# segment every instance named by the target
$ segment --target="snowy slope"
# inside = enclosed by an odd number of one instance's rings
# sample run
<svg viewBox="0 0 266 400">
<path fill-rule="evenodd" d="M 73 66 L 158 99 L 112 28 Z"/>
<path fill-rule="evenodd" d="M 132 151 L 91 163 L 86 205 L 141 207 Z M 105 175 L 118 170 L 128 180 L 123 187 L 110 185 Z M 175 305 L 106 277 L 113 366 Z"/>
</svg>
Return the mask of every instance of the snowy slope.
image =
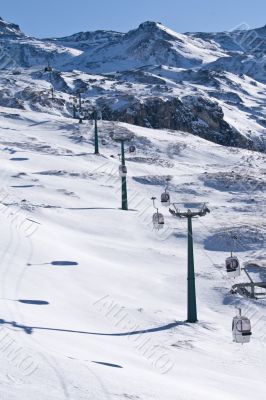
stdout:
<svg viewBox="0 0 266 400">
<path fill-rule="evenodd" d="M 224 274 L 224 260 L 230 250 L 229 233 L 235 231 L 239 235 L 238 254 L 242 263 L 252 261 L 265 265 L 265 220 L 265 155 L 247 150 L 220 146 L 184 132 L 156 130 L 105 121 L 99 122 L 100 138 L 106 138 L 107 144 L 98 156 L 93 155 L 93 126 L 89 123 L 80 125 L 70 118 L 36 111 L 0 107 L 1 205 L 1 340 L 1 398 L 8 400 L 28 399 L 79 400 L 110 400 L 123 399 L 144 400 L 249 399 L 256 392 L 256 399 L 264 400 L 265 358 L 265 305 L 263 300 L 255 302 L 229 293 L 232 283 Z M 199 323 L 195 325 L 184 323 L 186 316 L 186 225 L 184 220 L 175 220 L 165 208 L 166 228 L 159 234 L 152 229 L 151 220 L 153 210 L 150 198 L 162 194 L 167 176 L 171 177 L 170 188 L 172 199 L 186 207 L 193 207 L 193 203 L 209 202 L 210 215 L 194 221 L 194 236 Z M 110 131 L 127 130 L 134 132 L 137 156 L 127 156 L 130 212 L 120 210 L 120 180 L 117 173 L 119 147 L 108 138 Z M 236 306 L 241 306 L 244 313 L 252 319 L 253 335 L 250 343 L 244 346 L 233 344 L 231 336 L 231 322 Z M 248 279 L 243 275 L 239 281 Z"/>
<path fill-rule="evenodd" d="M 266 25 L 262 27 L 255 29 L 248 29 L 247 24 L 243 24 L 228 32 L 223 32 L 207 33 L 209 32 L 187 33 L 187 34 L 195 38 L 199 38 L 210 43 L 214 43 L 220 47 L 224 51 L 233 52 L 237 52 L 241 53 L 247 51 L 253 52 L 254 50 L 261 51 L 265 51 L 266 29 Z"/>
</svg>

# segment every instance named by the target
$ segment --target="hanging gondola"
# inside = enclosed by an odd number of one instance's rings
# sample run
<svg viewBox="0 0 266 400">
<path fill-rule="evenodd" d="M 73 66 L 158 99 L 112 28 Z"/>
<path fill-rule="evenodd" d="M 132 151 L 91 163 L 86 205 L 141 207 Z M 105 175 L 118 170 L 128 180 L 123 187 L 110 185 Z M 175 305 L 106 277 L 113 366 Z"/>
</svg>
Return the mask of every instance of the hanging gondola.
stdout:
<svg viewBox="0 0 266 400">
<path fill-rule="evenodd" d="M 127 173 L 127 169 L 126 165 L 120 165 L 119 168 L 119 173 L 120 177 L 126 177 Z"/>
<path fill-rule="evenodd" d="M 225 262 L 226 264 L 226 271 L 229 277 L 235 277 L 240 276 L 241 272 L 240 263 L 237 257 L 232 255 L 233 256 L 228 257 Z"/>
<path fill-rule="evenodd" d="M 234 278 L 240 276 L 241 272 L 240 262 L 239 261 L 237 257 L 233 255 L 233 251 L 235 247 L 235 241 L 237 240 L 237 236 L 231 233 L 231 244 L 232 248 L 231 249 L 231 253 L 230 257 L 226 258 L 225 262 L 226 270 L 228 276 Z"/>
<path fill-rule="evenodd" d="M 132 145 L 130 145 L 129 148 L 129 152 L 131 155 L 135 155 L 136 153 L 136 146 Z"/>
<path fill-rule="evenodd" d="M 153 205 L 156 210 L 156 213 L 153 214 L 153 216 L 152 220 L 154 228 L 157 230 L 163 229 L 164 225 L 164 218 L 163 214 L 159 213 L 158 209 L 155 205 L 155 203 L 156 197 L 152 197 Z"/>
<path fill-rule="evenodd" d="M 158 230 L 163 229 L 164 225 L 164 218 L 163 214 L 162 214 L 157 211 L 157 212 L 153 214 L 153 224 L 155 229 Z"/>
<path fill-rule="evenodd" d="M 166 207 L 169 207 L 170 205 L 170 195 L 166 190 L 165 192 L 161 194 L 161 204 Z"/>
<path fill-rule="evenodd" d="M 250 342 L 250 338 L 252 334 L 251 328 L 251 324 L 250 320 L 246 317 L 241 315 L 241 309 L 239 309 L 239 315 L 235 316 L 233 319 L 232 323 L 232 327 L 233 341 L 237 343 L 246 343 Z"/>
<path fill-rule="evenodd" d="M 165 180 L 167 181 L 166 186 L 164 193 L 161 194 L 161 202 L 162 206 L 169 207 L 170 205 L 170 194 L 168 190 L 168 188 L 170 179 L 169 177 Z"/>
</svg>

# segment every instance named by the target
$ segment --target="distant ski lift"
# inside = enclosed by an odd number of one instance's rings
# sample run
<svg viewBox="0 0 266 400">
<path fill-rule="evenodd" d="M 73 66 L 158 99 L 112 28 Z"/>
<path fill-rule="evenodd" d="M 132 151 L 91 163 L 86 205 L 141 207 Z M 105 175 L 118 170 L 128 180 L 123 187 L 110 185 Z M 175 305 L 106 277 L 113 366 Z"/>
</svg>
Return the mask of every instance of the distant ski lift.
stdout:
<svg viewBox="0 0 266 400">
<path fill-rule="evenodd" d="M 44 71 L 47 72 L 52 72 L 53 71 L 52 67 L 48 64 L 45 68 Z"/>
<path fill-rule="evenodd" d="M 158 230 L 163 229 L 164 227 L 164 218 L 163 214 L 162 214 L 157 211 L 157 212 L 153 214 L 153 224 L 155 229 Z"/>
<path fill-rule="evenodd" d="M 238 258 L 235 256 L 231 256 L 227 258 L 226 259 L 226 270 L 229 277 L 233 277 L 234 278 L 238 276 L 240 276 L 241 272 L 240 265 Z"/>
<path fill-rule="evenodd" d="M 252 334 L 251 328 L 251 324 L 250 320 L 246 317 L 241 315 L 241 309 L 239 309 L 239 315 L 238 315 L 233 318 L 232 325 L 232 329 L 233 341 L 237 343 L 246 343 L 250 342 L 250 338 Z"/>
<path fill-rule="evenodd" d="M 161 194 L 161 204 L 166 207 L 169 207 L 170 205 L 170 195 L 166 190 L 165 192 Z"/>
<path fill-rule="evenodd" d="M 127 169 L 126 165 L 120 165 L 119 168 L 119 173 L 120 177 L 126 177 L 127 173 Z"/>
<path fill-rule="evenodd" d="M 129 152 L 131 155 L 135 155 L 136 153 L 136 146 L 132 145 L 130 145 L 129 148 Z"/>
<path fill-rule="evenodd" d="M 103 138 L 101 141 L 102 145 L 107 145 L 107 140 Z"/>
</svg>

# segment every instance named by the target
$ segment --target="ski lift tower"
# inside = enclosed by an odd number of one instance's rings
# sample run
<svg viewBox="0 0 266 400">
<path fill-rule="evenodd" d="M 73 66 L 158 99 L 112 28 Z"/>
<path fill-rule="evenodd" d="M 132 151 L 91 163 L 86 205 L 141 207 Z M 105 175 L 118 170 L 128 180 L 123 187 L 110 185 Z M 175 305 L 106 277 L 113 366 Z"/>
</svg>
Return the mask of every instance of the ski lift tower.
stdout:
<svg viewBox="0 0 266 400">
<path fill-rule="evenodd" d="M 44 72 L 49 74 L 49 81 L 51 86 L 50 89 L 51 95 L 51 99 L 54 100 L 54 89 L 52 76 L 53 72 L 53 68 L 51 66 L 49 58 L 47 61 L 47 65 L 44 70 Z"/>
<path fill-rule="evenodd" d="M 73 118 L 76 119 L 77 113 L 77 98 L 74 96 L 71 98 L 72 102 Z"/>
<path fill-rule="evenodd" d="M 83 122 L 83 118 L 82 113 L 83 112 L 82 107 L 82 91 L 78 91 L 78 96 L 79 112 L 79 123 L 82 123 Z"/>
<path fill-rule="evenodd" d="M 127 189 L 127 182 L 126 178 L 127 172 L 125 160 L 125 142 L 133 140 L 134 134 L 130 132 L 126 132 L 118 133 L 113 132 L 110 136 L 114 141 L 122 143 L 121 144 L 121 164 L 119 170 L 121 178 L 121 188 L 122 206 L 122 210 L 128 210 Z"/>
<path fill-rule="evenodd" d="M 98 118 L 101 118 L 101 112 L 100 114 L 96 108 L 93 112 L 94 126 L 94 147 L 95 149 L 94 154 L 99 154 L 99 145 L 98 130 L 98 126 L 97 124 Z"/>
<path fill-rule="evenodd" d="M 194 260 L 193 241 L 192 220 L 193 218 L 202 217 L 211 212 L 204 203 L 199 211 L 192 211 L 189 209 L 186 211 L 181 211 L 176 207 L 176 203 L 173 204 L 174 209 L 169 208 L 169 212 L 174 216 L 180 218 L 187 218 L 188 224 L 188 252 L 187 275 L 187 322 L 192 323 L 197 323 L 197 315 L 196 292 L 195 283 Z"/>
</svg>

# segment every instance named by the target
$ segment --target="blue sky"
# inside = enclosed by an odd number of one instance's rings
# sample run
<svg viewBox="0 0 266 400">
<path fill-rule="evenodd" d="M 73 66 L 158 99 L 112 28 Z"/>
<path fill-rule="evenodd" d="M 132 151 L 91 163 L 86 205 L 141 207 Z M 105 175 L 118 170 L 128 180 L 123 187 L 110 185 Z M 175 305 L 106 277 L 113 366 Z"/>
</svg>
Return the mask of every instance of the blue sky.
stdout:
<svg viewBox="0 0 266 400">
<path fill-rule="evenodd" d="M 159 21 L 178 32 L 195 31 L 215 31 L 230 30 L 242 23 L 246 23 L 251 27 L 258 27 L 266 24 L 266 0 L 152 0 L 35 0 L 2 0 L 0 15 L 5 20 L 18 23 L 23 31 L 27 34 L 39 37 L 62 36 L 81 31 L 101 29 L 110 29 L 124 32 L 136 27 L 142 22 L 148 20 Z"/>
</svg>

